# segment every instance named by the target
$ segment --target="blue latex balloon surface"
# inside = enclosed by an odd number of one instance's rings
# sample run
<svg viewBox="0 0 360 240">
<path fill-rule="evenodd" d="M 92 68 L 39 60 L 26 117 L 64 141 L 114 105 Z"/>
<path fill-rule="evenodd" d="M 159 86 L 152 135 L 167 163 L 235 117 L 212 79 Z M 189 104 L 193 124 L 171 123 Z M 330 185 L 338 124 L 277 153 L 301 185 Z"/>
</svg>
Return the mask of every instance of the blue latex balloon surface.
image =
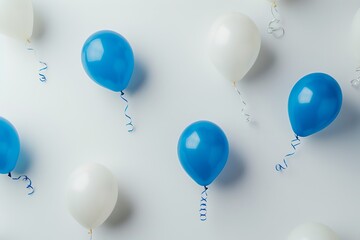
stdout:
<svg viewBox="0 0 360 240">
<path fill-rule="evenodd" d="M 200 121 L 192 124 L 186 128 L 180 137 L 178 144 L 178 156 L 182 166 L 191 178 L 201 186 L 208 186 L 213 182 L 223 169 L 227 161 L 229 153 L 229 145 L 226 136 L 220 127 L 209 121 Z"/>
<path fill-rule="evenodd" d="M 305 137 L 320 131 L 333 122 L 339 113 L 342 105 L 342 94 L 341 89 L 337 81 L 329 75 L 322 73 L 313 73 L 304 77 L 297 82 L 290 93 L 288 104 L 288 109 L 290 121 L 295 134 L 301 137 Z"/>
<path fill-rule="evenodd" d="M 0 118 L 0 173 L 3 174 L 7 174 L 11 172 L 15 167 L 19 156 L 20 148 L 20 142 L 18 134 L 16 130 L 10 122 L 9 122 L 5 119 L 1 117 Z"/>
<path fill-rule="evenodd" d="M 134 67 L 134 56 L 130 45 L 124 37 L 115 32 L 106 30 L 107 31 L 99 31 L 88 38 L 83 47 L 82 52 L 82 63 L 86 72 L 90 78 L 100 85 L 110 90 L 118 92 L 124 90 L 128 85 L 132 75 Z"/>
</svg>

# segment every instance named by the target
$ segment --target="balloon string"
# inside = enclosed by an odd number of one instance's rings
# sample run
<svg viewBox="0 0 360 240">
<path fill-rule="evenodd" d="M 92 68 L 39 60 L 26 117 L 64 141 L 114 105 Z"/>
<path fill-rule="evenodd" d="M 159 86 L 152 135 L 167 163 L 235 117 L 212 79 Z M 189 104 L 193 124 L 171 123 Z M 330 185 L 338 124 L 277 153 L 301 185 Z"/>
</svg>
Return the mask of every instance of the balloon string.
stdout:
<svg viewBox="0 0 360 240">
<path fill-rule="evenodd" d="M 281 172 L 286 169 L 288 168 L 288 166 L 287 159 L 295 154 L 298 146 L 302 143 L 301 142 L 298 135 L 295 135 L 295 140 L 294 138 L 291 142 L 291 145 L 293 149 L 294 150 L 290 153 L 286 154 L 283 160 L 283 164 L 277 164 L 275 167 L 276 171 Z"/>
<path fill-rule="evenodd" d="M 358 89 L 359 87 L 360 89 L 360 65 L 355 71 L 355 72 L 357 76 L 357 78 L 353 79 L 351 82 L 351 83 L 353 87 Z"/>
<path fill-rule="evenodd" d="M 48 64 L 40 60 L 35 49 L 32 46 L 31 48 L 31 44 L 30 40 L 27 40 L 27 47 L 26 45 L 27 50 L 32 51 L 34 54 L 38 62 L 39 62 L 41 66 L 39 70 L 37 71 L 39 71 L 38 76 L 39 74 L 39 81 L 43 83 L 44 83 L 48 80 L 47 79 L 44 73 L 42 73 L 48 69 Z"/>
<path fill-rule="evenodd" d="M 271 12 L 273 19 L 269 22 L 268 27 L 268 33 L 273 35 L 274 37 L 278 39 L 283 37 L 285 34 L 285 30 L 281 25 L 280 15 L 278 9 L 277 5 L 276 0 L 273 1 L 271 8 Z"/>
<path fill-rule="evenodd" d="M 17 181 L 21 180 L 29 182 L 27 183 L 29 184 L 25 187 L 31 191 L 27 194 L 29 195 L 32 195 L 35 191 L 32 185 L 32 181 L 31 180 L 28 176 L 24 175 L 20 175 L 19 177 L 12 177 L 12 174 L 10 173 L 8 173 L 8 178 L 9 176 L 12 180 Z"/>
<path fill-rule="evenodd" d="M 93 238 L 93 230 L 91 228 L 88 233 L 90 236 L 90 240 L 94 239 Z"/>
<path fill-rule="evenodd" d="M 128 119 L 128 123 L 125 125 L 128 127 L 128 131 L 129 133 L 134 131 L 134 126 L 132 122 L 132 118 L 127 114 L 129 105 L 128 106 L 128 101 L 124 96 L 125 93 L 122 90 L 121 92 L 121 97 L 126 104 L 126 106 L 124 110 L 124 114 L 127 119 Z"/>
<path fill-rule="evenodd" d="M 208 202 L 207 200 L 208 196 L 207 192 L 208 188 L 207 186 L 204 186 L 204 189 L 201 194 L 200 207 L 199 214 L 200 212 L 200 220 L 202 221 L 206 221 L 207 219 L 207 202 Z"/>
<path fill-rule="evenodd" d="M 251 122 L 251 118 L 250 114 L 248 114 L 246 110 L 247 104 L 243 98 L 241 93 L 239 89 L 238 89 L 235 81 L 234 80 L 233 85 L 235 90 L 240 97 L 242 102 L 243 106 L 241 110 L 242 115 L 243 115 L 248 123 Z"/>
</svg>

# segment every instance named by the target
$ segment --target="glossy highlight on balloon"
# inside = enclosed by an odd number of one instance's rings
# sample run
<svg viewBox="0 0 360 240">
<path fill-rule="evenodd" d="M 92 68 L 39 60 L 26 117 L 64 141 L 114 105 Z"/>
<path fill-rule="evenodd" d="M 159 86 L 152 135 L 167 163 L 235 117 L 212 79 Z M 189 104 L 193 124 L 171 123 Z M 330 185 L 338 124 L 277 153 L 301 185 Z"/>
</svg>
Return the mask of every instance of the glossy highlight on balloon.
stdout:
<svg viewBox="0 0 360 240">
<path fill-rule="evenodd" d="M 291 92 L 289 97 L 288 106 L 289 117 L 293 130 L 297 136 L 304 137 L 314 134 L 324 129 L 334 121 L 340 112 L 342 104 L 342 91 L 337 81 L 332 77 L 323 73 L 314 73 L 306 76 L 301 79 L 296 83 Z"/>
<path fill-rule="evenodd" d="M 113 91 L 119 92 L 127 88 L 132 76 L 134 68 L 134 57 L 132 49 L 130 45 L 126 39 L 118 33 L 107 30 L 97 32 L 88 38 L 85 43 L 82 50 L 82 63 L 85 70 L 89 77 L 101 86 Z"/>
<path fill-rule="evenodd" d="M 229 145 L 226 136 L 220 127 L 209 121 L 198 121 L 187 127 L 181 135 L 178 144 L 178 156 L 181 164 L 190 177 L 197 183 L 202 186 L 207 186 L 211 184 L 221 172 L 226 164 L 229 153 Z"/>
<path fill-rule="evenodd" d="M 1 117 L 0 118 L 0 173 L 3 174 L 8 174 L 13 171 L 17 163 L 20 151 L 20 141 L 19 136 L 14 126 L 7 120 Z"/>
</svg>

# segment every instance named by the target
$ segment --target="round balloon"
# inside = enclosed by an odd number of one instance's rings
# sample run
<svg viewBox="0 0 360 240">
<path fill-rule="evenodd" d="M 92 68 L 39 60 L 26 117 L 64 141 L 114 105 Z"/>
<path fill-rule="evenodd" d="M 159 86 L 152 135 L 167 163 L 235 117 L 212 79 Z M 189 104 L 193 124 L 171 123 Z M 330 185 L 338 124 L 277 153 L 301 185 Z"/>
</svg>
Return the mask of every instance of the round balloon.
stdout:
<svg viewBox="0 0 360 240">
<path fill-rule="evenodd" d="M 67 202 L 68 208 L 72 216 L 83 226 L 88 230 L 92 230 L 102 224 L 111 214 L 116 204 L 118 196 L 118 187 L 117 180 L 109 170 L 100 164 L 93 163 L 89 163 L 80 167 L 72 173 L 69 179 L 67 194 Z"/>
<path fill-rule="evenodd" d="M 227 161 L 229 153 L 229 145 L 226 136 L 220 127 L 209 121 L 198 121 L 187 127 L 181 135 L 178 144 L 178 156 L 181 164 L 190 177 L 201 186 L 208 186 L 213 182 L 223 169 Z"/>
<path fill-rule="evenodd" d="M 305 137 L 318 132 L 325 128 L 333 122 L 339 113 L 342 105 L 342 91 L 337 81 L 329 75 L 322 73 L 313 73 L 304 77 L 297 82 L 290 93 L 288 104 L 288 109 L 290 121 L 295 134 L 301 137 Z"/>
<path fill-rule="evenodd" d="M 236 82 L 242 79 L 254 64 L 260 52 L 261 40 L 260 33 L 255 23 L 246 15 L 239 13 L 231 13 L 220 17 L 214 24 L 211 31 L 209 45 L 208 49 L 210 58 L 215 66 L 223 75 L 227 79 L 232 82 Z"/>
<path fill-rule="evenodd" d="M 125 38 L 116 32 L 106 30 L 97 32 L 88 38 L 83 47 L 82 52 L 82 63 L 86 72 L 90 78 L 100 85 L 110 90 L 117 92 L 124 90 L 128 85 L 132 75 L 134 67 L 134 55 L 131 46 Z"/>
<path fill-rule="evenodd" d="M 356 14 L 353 20 L 352 29 L 352 41 L 354 53 L 359 65 L 360 65 L 360 9 L 359 9 Z"/>
<path fill-rule="evenodd" d="M 0 0 L 0 32 L 5 35 L 22 40 L 29 40 L 33 32 L 34 16 L 32 1 L 30 0 Z"/>
<path fill-rule="evenodd" d="M 339 238 L 335 232 L 328 227 L 322 224 L 316 223 L 308 223 L 299 226 L 292 231 L 288 237 L 288 240 L 339 240 Z"/>
<path fill-rule="evenodd" d="M 0 173 L 3 174 L 7 174 L 13 171 L 17 163 L 20 151 L 20 142 L 18 134 L 16 130 L 12 124 L 4 118 L 0 117 Z"/>
</svg>

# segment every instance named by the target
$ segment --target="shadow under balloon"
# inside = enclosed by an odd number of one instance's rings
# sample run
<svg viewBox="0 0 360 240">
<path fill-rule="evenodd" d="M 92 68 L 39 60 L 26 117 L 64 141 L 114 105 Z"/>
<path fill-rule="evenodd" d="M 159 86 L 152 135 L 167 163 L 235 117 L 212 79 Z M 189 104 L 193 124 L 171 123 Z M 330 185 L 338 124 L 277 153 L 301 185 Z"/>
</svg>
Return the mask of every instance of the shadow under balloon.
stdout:
<svg viewBox="0 0 360 240">
<path fill-rule="evenodd" d="M 114 209 L 112 213 L 109 217 L 104 224 L 104 226 L 112 228 L 117 227 L 125 222 L 126 222 L 126 220 L 130 218 L 133 212 L 133 207 L 128 197 L 124 194 L 122 189 L 119 188 L 117 202 Z"/>
<path fill-rule="evenodd" d="M 267 44 L 263 42 L 261 46 L 260 52 L 258 58 L 255 63 L 254 65 L 246 75 L 244 79 L 245 81 L 248 79 L 259 79 L 263 78 L 272 67 L 276 61 L 276 57 L 274 53 L 271 49 Z"/>
<path fill-rule="evenodd" d="M 18 159 L 17 164 L 13 172 L 20 175 L 25 174 L 28 172 L 31 166 L 31 155 L 29 151 L 23 146 L 21 148 L 20 154 Z"/>
<path fill-rule="evenodd" d="M 34 6 L 34 24 L 32 38 L 35 39 L 40 39 L 44 35 L 46 26 L 45 25 L 46 22 L 44 21 L 45 17 L 44 18 L 41 12 L 40 12 L 38 7 Z"/>
<path fill-rule="evenodd" d="M 139 91 L 141 88 L 145 86 L 147 77 L 147 71 L 144 64 L 139 60 L 135 60 L 134 70 L 133 75 L 129 84 L 129 85 L 126 90 L 127 91 L 131 94 L 135 94 L 134 93 Z"/>
<path fill-rule="evenodd" d="M 234 149 L 230 151 L 228 160 L 226 165 L 222 172 L 214 183 L 217 185 L 225 186 L 229 186 L 234 184 L 240 180 L 245 174 L 246 168 L 243 156 L 241 156 L 237 149 Z"/>
<path fill-rule="evenodd" d="M 314 134 L 314 139 L 317 138 L 319 139 L 333 137 L 338 137 L 339 135 L 343 135 L 348 133 L 349 132 L 354 132 L 357 134 L 360 130 L 356 131 L 355 131 L 360 125 L 360 110 L 358 106 L 357 106 L 352 102 L 345 100 L 343 103 L 341 111 L 339 114 L 337 119 L 327 128 L 317 134 Z"/>
</svg>

